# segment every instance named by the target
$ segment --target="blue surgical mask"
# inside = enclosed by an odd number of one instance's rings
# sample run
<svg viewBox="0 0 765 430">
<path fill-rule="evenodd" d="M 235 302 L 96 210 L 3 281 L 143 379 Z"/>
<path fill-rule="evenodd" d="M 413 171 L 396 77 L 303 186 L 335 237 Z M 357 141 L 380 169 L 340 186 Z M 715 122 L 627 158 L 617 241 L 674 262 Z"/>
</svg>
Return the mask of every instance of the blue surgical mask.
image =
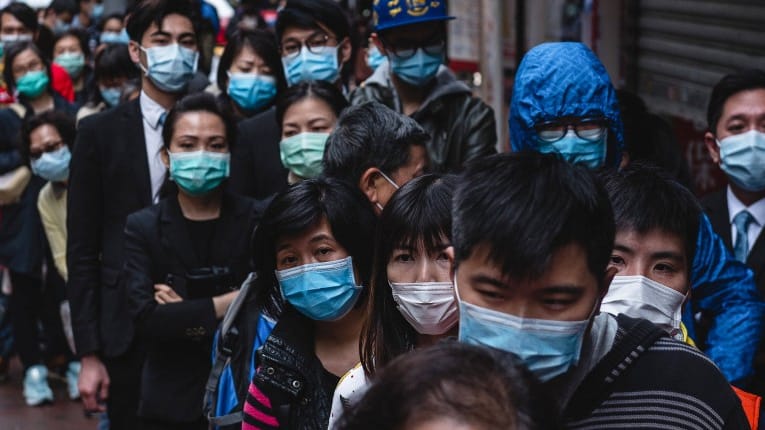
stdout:
<svg viewBox="0 0 765 430">
<path fill-rule="evenodd" d="M 146 53 L 147 61 L 147 65 L 146 69 L 141 63 L 140 67 L 153 83 L 161 90 L 171 93 L 176 93 L 185 90 L 188 83 L 194 76 L 197 70 L 198 52 L 181 46 L 177 44 L 170 44 L 172 45 L 149 47 L 151 48 L 140 48 Z"/>
<path fill-rule="evenodd" d="M 568 130 L 564 137 L 554 142 L 547 142 L 540 140 L 538 148 L 539 152 L 544 153 L 555 153 L 559 154 L 567 161 L 573 164 L 581 165 L 590 169 L 595 169 L 603 166 L 605 162 L 607 143 L 607 132 L 603 134 L 602 138 L 594 141 L 587 140 L 579 137 L 573 130 Z"/>
<path fill-rule="evenodd" d="M 53 30 L 54 34 L 58 35 L 64 33 L 70 29 L 71 28 L 71 24 L 65 22 L 58 19 L 56 19 Z"/>
<path fill-rule="evenodd" d="M 104 10 L 104 5 L 101 3 L 96 3 L 93 7 L 93 9 L 91 14 L 91 18 L 95 21 L 101 20 L 100 19 L 103 14 Z"/>
<path fill-rule="evenodd" d="M 721 141 L 717 141 L 720 152 L 721 161 L 720 166 L 732 182 L 745 190 L 755 192 L 765 190 L 765 134 L 756 130 L 727 137 Z"/>
<path fill-rule="evenodd" d="M 304 81 L 322 81 L 335 82 L 339 77 L 338 50 L 337 46 L 327 46 L 319 48 L 311 48 L 320 52 L 314 53 L 308 50 L 307 46 L 303 46 L 298 54 L 290 57 L 282 57 L 282 61 L 284 68 L 285 76 L 289 86 L 292 86 Z"/>
<path fill-rule="evenodd" d="M 524 318 L 484 308 L 462 301 L 457 293 L 459 308 L 459 340 L 465 343 L 493 348 L 513 353 L 521 359 L 530 371 L 536 375 L 543 382 L 565 373 L 574 365 L 578 363 L 585 334 L 590 320 L 576 321 L 560 321 Z"/>
<path fill-rule="evenodd" d="M 100 43 L 128 44 L 130 39 L 125 29 L 120 32 L 105 32 L 101 33 L 100 38 Z"/>
<path fill-rule="evenodd" d="M 348 313 L 354 306 L 360 294 L 362 287 L 357 285 L 353 271 L 352 257 L 348 257 L 344 259 L 327 262 L 307 264 L 289 269 L 276 271 L 276 277 L 279 283 L 284 299 L 294 307 L 302 314 L 315 321 L 331 321 L 340 319 Z"/>
<path fill-rule="evenodd" d="M 65 181 L 69 175 L 69 166 L 71 158 L 71 154 L 68 147 L 65 145 L 56 150 L 44 153 L 38 158 L 31 161 L 31 170 L 37 175 L 48 181 L 57 182 Z"/>
<path fill-rule="evenodd" d="M 79 78 L 85 66 L 85 56 L 81 53 L 65 52 L 55 57 L 54 62 L 65 69 L 68 75 L 73 79 Z"/>
<path fill-rule="evenodd" d="M 121 96 L 122 91 L 122 87 L 98 87 L 102 98 L 108 107 L 113 107 L 119 104 Z"/>
<path fill-rule="evenodd" d="M 437 55 L 429 54 L 422 48 L 418 48 L 414 55 L 408 58 L 401 58 L 392 53 L 389 57 L 391 71 L 399 78 L 410 85 L 417 86 L 423 85 L 427 83 L 435 77 L 443 61 L 443 53 Z"/>
<path fill-rule="evenodd" d="M 384 62 L 386 58 L 379 50 L 376 45 L 371 45 L 368 51 L 367 61 L 367 65 L 374 71 Z"/>
<path fill-rule="evenodd" d="M 272 76 L 256 74 L 242 73 L 229 73 L 228 95 L 241 108 L 247 110 L 256 110 L 268 105 L 274 100 L 277 92 L 276 83 L 276 79 Z"/>
<path fill-rule="evenodd" d="M 209 151 L 201 151 L 189 152 L 169 153 L 170 165 L 170 178 L 183 190 L 187 193 L 194 196 L 204 195 L 215 189 L 229 176 L 230 168 L 230 153 L 207 152 Z"/>
</svg>

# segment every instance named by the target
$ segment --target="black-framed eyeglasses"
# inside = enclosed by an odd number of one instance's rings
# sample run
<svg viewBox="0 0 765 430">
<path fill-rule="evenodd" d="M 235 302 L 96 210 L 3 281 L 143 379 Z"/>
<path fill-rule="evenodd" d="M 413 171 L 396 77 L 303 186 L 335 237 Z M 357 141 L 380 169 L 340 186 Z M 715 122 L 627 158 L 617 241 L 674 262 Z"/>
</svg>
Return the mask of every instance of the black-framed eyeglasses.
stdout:
<svg viewBox="0 0 765 430">
<path fill-rule="evenodd" d="M 66 144 L 61 140 L 57 140 L 59 141 L 48 142 L 46 146 L 40 150 L 30 151 L 29 158 L 34 160 L 38 159 L 45 153 L 52 152 L 61 148 Z"/>
<path fill-rule="evenodd" d="M 404 39 L 398 40 L 394 44 L 387 40 L 383 40 L 383 44 L 387 51 L 399 58 L 404 59 L 410 58 L 415 55 L 416 51 L 421 48 L 427 54 L 436 56 L 444 54 L 446 44 L 445 37 L 439 33 L 425 41 L 417 40 L 408 40 Z"/>
<path fill-rule="evenodd" d="M 597 117 L 593 118 L 583 118 L 559 119 L 537 123 L 534 127 L 538 138 L 545 142 L 551 143 L 559 140 L 563 138 L 569 130 L 573 130 L 576 135 L 580 138 L 589 141 L 597 141 L 602 139 L 608 129 L 608 124 L 605 118 Z"/>
<path fill-rule="evenodd" d="M 294 39 L 289 39 L 282 44 L 281 49 L 282 56 L 290 58 L 298 55 L 303 45 L 305 46 L 310 53 L 319 54 L 323 48 L 328 46 L 329 42 L 337 39 L 334 37 L 321 32 L 316 32 L 307 38 L 304 42 Z"/>
</svg>

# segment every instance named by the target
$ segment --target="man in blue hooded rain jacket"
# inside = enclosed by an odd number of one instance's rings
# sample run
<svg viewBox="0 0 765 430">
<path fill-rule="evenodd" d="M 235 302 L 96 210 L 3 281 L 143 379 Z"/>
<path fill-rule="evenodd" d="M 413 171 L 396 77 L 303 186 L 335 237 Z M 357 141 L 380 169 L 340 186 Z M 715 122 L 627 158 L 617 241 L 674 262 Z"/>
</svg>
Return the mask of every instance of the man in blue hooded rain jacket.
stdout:
<svg viewBox="0 0 765 430">
<path fill-rule="evenodd" d="M 526 54 L 516 74 L 514 90 L 510 108 L 509 125 L 513 151 L 530 150 L 542 152 L 557 152 L 568 161 L 595 169 L 604 166 L 620 167 L 624 136 L 615 90 L 603 65 L 584 44 L 571 42 L 541 44 Z M 693 315 L 700 312 L 711 317 L 711 324 L 706 339 L 698 339 L 704 350 L 731 383 L 745 388 L 753 373 L 753 362 L 765 324 L 765 305 L 755 285 L 751 271 L 729 253 L 720 237 L 715 234 L 707 217 L 702 215 L 692 269 L 690 306 L 685 307 L 684 322 L 691 336 L 695 337 Z"/>
</svg>

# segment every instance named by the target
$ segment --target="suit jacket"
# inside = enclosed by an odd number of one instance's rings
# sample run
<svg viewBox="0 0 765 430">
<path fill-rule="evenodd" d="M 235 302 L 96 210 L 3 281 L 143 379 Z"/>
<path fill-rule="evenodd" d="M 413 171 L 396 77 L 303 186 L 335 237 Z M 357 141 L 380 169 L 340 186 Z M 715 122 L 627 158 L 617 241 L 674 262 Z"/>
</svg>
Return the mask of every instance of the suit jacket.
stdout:
<svg viewBox="0 0 765 430">
<path fill-rule="evenodd" d="M 67 262 L 69 273 L 68 292 L 77 354 L 82 355 L 98 352 L 109 357 L 119 356 L 126 351 L 132 340 L 134 329 L 125 304 L 125 291 L 118 283 L 124 259 L 123 245 L 125 220 L 129 214 L 152 204 L 150 177 L 140 105 L 138 99 L 83 119 L 80 124 L 70 167 L 67 226 L 68 231 L 67 250 Z"/>
<path fill-rule="evenodd" d="M 276 108 L 271 108 L 251 118 L 243 120 L 239 123 L 239 130 L 237 144 L 232 148 L 230 184 L 233 190 L 243 195 L 257 199 L 264 199 L 286 188 L 288 171 L 281 163 L 279 144 L 281 137 L 281 128 L 276 119 Z"/>
<path fill-rule="evenodd" d="M 211 365 L 212 338 L 218 323 L 212 301 L 213 293 L 188 297 L 194 286 L 185 276 L 190 270 L 213 266 L 227 267 L 232 275 L 227 286 L 238 287 L 250 271 L 249 245 L 251 235 L 262 209 L 252 199 L 226 194 L 210 248 L 209 261 L 202 261 L 196 254 L 194 245 L 176 196 L 169 197 L 128 217 L 125 230 L 125 253 L 126 261 L 123 276 L 126 287 L 130 312 L 135 321 L 138 341 L 147 354 L 143 369 L 139 407 L 139 416 L 170 422 L 189 422 L 201 419 L 204 388 Z M 159 283 L 170 284 L 184 301 L 160 306 L 154 299 L 154 285 Z"/>
</svg>

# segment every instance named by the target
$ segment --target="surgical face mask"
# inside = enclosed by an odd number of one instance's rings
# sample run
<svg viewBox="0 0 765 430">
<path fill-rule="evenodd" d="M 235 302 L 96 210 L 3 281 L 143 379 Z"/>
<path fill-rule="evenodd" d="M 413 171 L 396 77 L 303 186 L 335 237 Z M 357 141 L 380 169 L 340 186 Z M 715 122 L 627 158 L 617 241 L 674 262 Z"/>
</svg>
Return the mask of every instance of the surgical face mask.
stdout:
<svg viewBox="0 0 765 430">
<path fill-rule="evenodd" d="M 229 176 L 230 166 L 230 153 L 221 153 L 202 151 L 189 152 L 169 153 L 170 165 L 170 177 L 182 190 L 191 195 L 196 196 L 203 195 L 215 189 Z"/>
<path fill-rule="evenodd" d="M 370 45 L 368 52 L 367 63 L 368 67 L 374 71 L 381 65 L 386 58 L 379 50 L 376 45 Z"/>
<path fill-rule="evenodd" d="M 606 295 L 602 300 L 600 311 L 609 313 L 613 315 L 624 314 L 633 318 L 643 318 L 653 323 L 664 330 L 677 339 L 682 340 L 682 333 L 680 327 L 682 312 L 682 306 L 687 296 L 680 293 L 669 287 L 643 276 L 615 276 Z"/>
<path fill-rule="evenodd" d="M 229 73 L 228 95 L 241 108 L 247 110 L 256 110 L 268 105 L 274 100 L 277 92 L 276 83 L 276 79 L 272 76 L 256 74 L 242 73 Z"/>
<path fill-rule="evenodd" d="M 578 362 L 587 328 L 589 324 L 589 319 L 580 321 L 558 321 L 519 317 L 470 304 L 461 300 L 457 290 L 457 297 L 459 305 L 459 340 L 466 343 L 494 348 L 513 353 L 519 357 L 529 369 L 543 382 L 565 373 Z M 455 275 L 455 289 L 457 284 Z"/>
<path fill-rule="evenodd" d="M 141 68 L 149 78 L 160 90 L 171 93 L 175 93 L 183 91 L 196 72 L 199 52 L 181 46 L 177 44 L 170 44 L 172 45 L 149 47 L 151 48 L 140 48 L 146 53 L 147 63 L 147 67 L 140 65 Z"/>
<path fill-rule="evenodd" d="M 64 33 L 70 29 L 71 28 L 71 24 L 58 19 L 56 19 L 53 30 L 54 34 L 58 35 Z"/>
<path fill-rule="evenodd" d="M 280 142 L 280 155 L 282 163 L 285 167 L 296 175 L 304 179 L 317 178 L 321 173 L 323 168 L 322 163 L 323 156 L 329 134 L 327 133 L 319 133 L 305 132 L 286 138 Z"/>
<path fill-rule="evenodd" d="M 104 5 L 101 3 L 96 3 L 93 7 L 91 14 L 91 18 L 93 18 L 93 20 L 98 21 L 101 17 L 103 14 L 104 9 Z"/>
<path fill-rule="evenodd" d="M 452 282 L 393 283 L 389 282 L 393 298 L 399 311 L 407 322 L 420 334 L 429 335 L 442 335 L 451 329 L 457 322 L 459 318 L 457 303 L 454 296 L 454 288 Z"/>
<path fill-rule="evenodd" d="M 353 271 L 353 266 L 351 256 L 344 259 L 327 262 L 307 264 L 289 269 L 275 271 L 284 299 L 302 314 L 313 320 L 320 321 L 331 321 L 340 319 L 348 313 L 354 306 L 360 294 L 362 287 L 357 285 Z"/>
<path fill-rule="evenodd" d="M 318 53 L 311 52 L 306 46 L 303 46 L 298 54 L 288 57 L 282 57 L 282 61 L 287 82 L 290 87 L 304 81 L 322 81 L 335 82 L 339 77 L 338 50 L 338 46 L 328 46 L 317 48 L 311 48 Z"/>
<path fill-rule="evenodd" d="M 58 55 L 53 61 L 65 69 L 70 77 L 74 79 L 78 78 L 84 69 L 85 63 L 85 59 L 83 53 L 75 53 L 68 52 Z"/>
<path fill-rule="evenodd" d="M 411 85 L 416 86 L 424 85 L 435 77 L 441 64 L 443 63 L 443 53 L 436 55 L 428 53 L 422 48 L 418 48 L 414 55 L 408 58 L 401 58 L 392 53 L 389 57 L 389 60 L 391 69 L 394 74 L 405 82 Z"/>
<path fill-rule="evenodd" d="M 69 165 L 71 158 L 71 154 L 68 147 L 65 145 L 56 150 L 44 153 L 38 158 L 31 161 L 31 170 L 37 175 L 48 181 L 57 182 L 65 181 L 68 177 L 69 173 Z"/>
<path fill-rule="evenodd" d="M 122 91 L 122 87 L 98 87 L 102 98 L 108 107 L 113 107 L 119 104 L 121 96 Z"/>
<path fill-rule="evenodd" d="M 125 29 L 120 32 L 105 32 L 101 33 L 100 38 L 100 43 L 128 44 L 130 39 Z"/>
<path fill-rule="evenodd" d="M 45 70 L 40 70 L 38 71 L 30 71 L 17 80 L 16 87 L 19 94 L 30 99 L 34 99 L 40 96 L 48 88 L 49 82 L 49 78 Z"/>
<path fill-rule="evenodd" d="M 29 42 L 33 40 L 32 35 L 28 34 L 12 34 L 10 35 L 4 35 L 0 36 L 0 40 L 7 48 L 11 44 L 23 42 Z"/>
<path fill-rule="evenodd" d="M 727 137 L 721 141 L 716 141 L 720 151 L 721 162 L 720 166 L 733 183 L 748 191 L 758 192 L 765 189 L 765 134 L 756 130 L 751 130 L 747 132 Z"/>
<path fill-rule="evenodd" d="M 540 140 L 538 150 L 542 153 L 558 153 L 567 161 L 573 164 L 581 165 L 590 169 L 595 169 L 603 166 L 605 162 L 607 143 L 607 132 L 603 134 L 603 138 L 593 141 L 581 138 L 572 130 L 568 130 L 564 137 L 554 142 L 547 142 Z"/>
<path fill-rule="evenodd" d="M 400 187 L 389 177 L 384 173 L 381 171 L 379 171 L 380 175 L 390 184 L 394 187 L 395 190 L 398 190 Z M 383 205 L 376 201 L 376 205 L 381 212 L 384 208 Z"/>
</svg>

